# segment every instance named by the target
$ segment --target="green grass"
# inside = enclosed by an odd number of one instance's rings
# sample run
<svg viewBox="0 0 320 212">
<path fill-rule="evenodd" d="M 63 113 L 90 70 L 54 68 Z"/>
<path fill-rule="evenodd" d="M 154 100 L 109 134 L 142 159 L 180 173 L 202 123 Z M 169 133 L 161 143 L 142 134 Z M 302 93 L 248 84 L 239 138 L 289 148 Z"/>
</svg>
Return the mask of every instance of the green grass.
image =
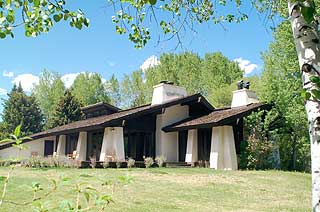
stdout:
<svg viewBox="0 0 320 212">
<path fill-rule="evenodd" d="M 20 201 L 27 201 L 32 199 L 31 182 L 39 182 L 47 191 L 50 187 L 50 178 L 58 179 L 67 178 L 68 181 L 60 182 L 57 192 L 49 196 L 44 203 L 50 207 L 57 205 L 62 201 L 68 199 L 75 199 L 75 194 L 71 189 L 73 185 L 79 182 L 87 183 L 105 193 L 112 194 L 114 202 L 108 206 L 108 211 L 139 211 L 143 212 L 150 211 L 223 211 L 241 211 L 245 212 L 268 211 L 310 211 L 311 201 L 311 175 L 302 173 L 273 171 L 217 171 L 201 168 L 170 168 L 134 169 L 130 170 L 126 169 L 40 169 L 16 168 L 8 186 L 7 200 Z M 34 211 L 33 207 L 17 206 L 6 203 L 0 211 L 11 211 L 20 212 Z M 1 192 L 3 185 L 3 177 L 7 174 L 8 168 L 0 168 L 0 186 Z M 133 180 L 129 184 L 119 182 L 119 176 L 130 176 Z M 107 181 L 111 181 L 112 185 L 101 185 Z"/>
</svg>

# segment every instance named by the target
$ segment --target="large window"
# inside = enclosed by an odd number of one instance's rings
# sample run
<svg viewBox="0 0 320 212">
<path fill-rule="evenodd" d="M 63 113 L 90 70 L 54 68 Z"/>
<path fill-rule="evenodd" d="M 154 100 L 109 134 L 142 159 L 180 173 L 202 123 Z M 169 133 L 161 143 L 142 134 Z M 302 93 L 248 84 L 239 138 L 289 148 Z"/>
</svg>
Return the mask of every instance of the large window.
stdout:
<svg viewBox="0 0 320 212">
<path fill-rule="evenodd" d="M 66 149 L 65 154 L 68 155 L 73 154 L 73 151 L 76 151 L 78 139 L 79 134 L 77 133 L 73 133 L 75 134 L 68 134 L 66 137 Z"/>
<path fill-rule="evenodd" d="M 98 130 L 100 131 L 94 131 L 88 132 L 87 149 L 87 154 L 86 159 L 89 160 L 91 159 L 89 158 L 95 158 L 98 162 L 100 159 L 100 155 L 102 146 L 104 131 L 102 130 Z"/>
<path fill-rule="evenodd" d="M 205 129 L 198 129 L 198 160 L 208 161 L 210 160 L 211 144 L 212 128 L 207 128 Z"/>
<path fill-rule="evenodd" d="M 129 132 L 125 134 L 124 142 L 126 159 L 127 158 L 132 158 L 136 160 L 137 161 L 141 161 L 145 160 L 142 158 L 147 157 L 154 157 L 155 155 L 155 145 L 154 134 L 149 132 Z"/>
</svg>

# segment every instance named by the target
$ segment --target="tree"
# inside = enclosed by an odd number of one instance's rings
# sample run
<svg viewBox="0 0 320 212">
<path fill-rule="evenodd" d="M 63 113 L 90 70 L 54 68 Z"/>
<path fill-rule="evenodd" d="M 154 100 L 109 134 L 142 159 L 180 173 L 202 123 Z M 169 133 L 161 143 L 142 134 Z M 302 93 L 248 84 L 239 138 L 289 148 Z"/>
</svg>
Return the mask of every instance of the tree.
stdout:
<svg viewBox="0 0 320 212">
<path fill-rule="evenodd" d="M 43 126 L 43 116 L 34 96 L 27 96 L 24 92 L 20 83 L 19 86 L 14 85 L 14 86 L 10 93 L 8 94 L 9 98 L 3 102 L 4 109 L 2 119 L 3 117 L 3 123 L 4 131 L 7 133 L 13 132 L 16 127 L 21 124 L 21 131 L 23 135 L 36 133 L 42 130 Z"/>
<path fill-rule="evenodd" d="M 264 72 L 262 73 L 261 86 L 258 94 L 262 101 L 271 102 L 275 103 L 273 108 L 283 115 L 283 121 L 282 128 L 275 134 L 276 140 L 279 146 L 281 162 L 281 168 L 287 170 L 294 170 L 309 171 L 310 153 L 309 147 L 310 149 L 308 134 L 308 126 L 304 104 L 304 100 L 301 95 L 302 87 L 301 74 L 299 70 L 299 65 L 297 59 L 295 48 L 289 21 L 285 21 L 278 26 L 274 33 L 274 40 L 269 46 L 269 50 L 263 54 L 264 66 Z"/>
<path fill-rule="evenodd" d="M 98 102 L 104 102 L 109 103 L 110 99 L 107 92 L 106 91 L 105 84 L 100 74 L 96 73 L 92 73 L 86 72 L 78 75 L 73 83 L 71 92 L 79 101 L 82 105 L 87 105 L 94 104 Z"/>
<path fill-rule="evenodd" d="M 308 118 L 311 147 L 312 193 L 312 201 L 313 211 L 320 211 L 320 100 L 320 66 L 319 68 L 320 60 L 320 38 L 318 28 L 318 22 L 315 18 L 316 9 L 314 1 L 309 0 L 304 2 L 296 1 L 297 2 L 290 1 L 288 2 L 289 14 L 294 39 L 299 62 L 300 69 L 302 72 L 302 80 L 306 101 L 305 105 Z"/>
<path fill-rule="evenodd" d="M 73 96 L 71 91 L 70 90 L 66 90 L 65 94 L 60 99 L 54 111 L 54 114 L 52 122 L 50 128 L 51 128 L 64 125 L 72 122 L 80 120 L 83 118 L 83 114 L 81 110 L 81 106 L 82 106 L 77 99 Z"/>
<path fill-rule="evenodd" d="M 62 20 L 69 21 L 71 27 L 75 27 L 80 30 L 84 26 L 89 27 L 89 19 L 85 18 L 84 14 L 80 9 L 76 12 L 65 9 L 66 1 L 62 0 L 57 1 L 43 0 L 8 0 L 6 1 L 0 1 L 0 8 L 1 11 L 0 16 L 0 38 L 3 39 L 9 36 L 14 37 L 14 29 L 20 26 L 23 26 L 25 36 L 30 37 L 34 37 L 39 35 L 39 34 L 48 32 L 54 25 L 55 22 L 59 22 Z"/>
<path fill-rule="evenodd" d="M 54 110 L 60 99 L 64 94 L 65 91 L 65 87 L 60 75 L 59 74 L 55 72 L 51 72 L 47 70 L 43 70 L 40 75 L 39 84 L 35 86 L 33 90 L 32 91 L 45 117 L 45 128 L 47 128 L 52 125 L 52 121 L 54 116 Z"/>
<path fill-rule="evenodd" d="M 107 83 L 107 88 L 110 98 L 110 103 L 115 106 L 120 107 L 121 101 L 120 85 L 118 80 L 114 74 L 112 76 Z"/>
</svg>

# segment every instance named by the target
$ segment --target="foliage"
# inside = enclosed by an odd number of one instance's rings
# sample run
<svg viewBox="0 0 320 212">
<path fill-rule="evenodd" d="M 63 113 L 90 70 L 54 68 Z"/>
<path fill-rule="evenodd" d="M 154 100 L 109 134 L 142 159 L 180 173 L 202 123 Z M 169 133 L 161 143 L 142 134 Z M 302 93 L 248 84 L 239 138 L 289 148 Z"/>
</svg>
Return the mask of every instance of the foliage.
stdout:
<svg viewBox="0 0 320 212">
<path fill-rule="evenodd" d="M 302 91 L 302 83 L 297 56 L 290 26 L 290 23 L 286 21 L 279 25 L 279 26 L 274 33 L 274 40 L 269 46 L 269 50 L 263 53 L 264 67 L 264 71 L 262 74 L 260 86 L 258 94 L 262 101 L 270 102 L 274 102 L 274 107 L 282 117 L 281 125 L 275 133 L 274 138 L 277 142 L 279 146 L 281 164 L 281 168 L 285 170 L 297 170 L 306 171 L 310 170 L 310 151 L 307 117 L 304 105 L 304 98 L 300 95 Z"/>
<path fill-rule="evenodd" d="M 45 69 L 40 74 L 39 79 L 39 83 L 35 85 L 33 90 L 32 91 L 44 115 L 46 120 L 46 124 L 45 127 L 46 129 L 53 125 L 52 123 L 54 115 L 54 110 L 60 99 L 60 98 L 64 96 L 65 91 L 65 87 L 60 75 L 59 74 L 55 72 L 51 72 Z"/>
<path fill-rule="evenodd" d="M 122 162 L 120 161 L 116 161 L 116 168 L 121 168 L 122 164 Z"/>
<path fill-rule="evenodd" d="M 3 117 L 3 123 L 4 132 L 9 133 L 15 130 L 16 126 L 21 125 L 21 130 L 22 134 L 32 134 L 41 131 L 43 126 L 43 116 L 34 96 L 27 96 L 23 90 L 20 83 L 19 86 L 14 85 L 11 91 L 8 95 L 10 97 L 6 100 L 2 100 L 4 101 L 3 105 L 4 107 L 3 114 L 2 119 Z"/>
<path fill-rule="evenodd" d="M 248 137 L 247 145 L 245 151 L 242 151 L 241 162 L 241 168 L 256 169 L 254 170 L 262 169 L 266 169 L 275 168 L 276 159 L 271 156 L 275 152 L 276 146 L 275 141 L 273 141 L 271 136 L 272 130 L 269 126 L 273 123 L 263 120 L 265 117 L 265 111 L 261 111 L 257 113 L 254 113 L 250 116 L 246 118 L 246 126 Z"/>
<path fill-rule="evenodd" d="M 84 26 L 89 27 L 89 19 L 85 18 L 84 14 L 81 10 L 75 11 L 70 11 L 65 9 L 66 1 L 62 0 L 57 1 L 41 0 L 28 1 L 26 0 L 8 0 L 6 1 L 1 1 L 0 6 L 0 38 L 3 39 L 9 36 L 14 37 L 14 33 L 13 30 L 19 26 L 23 26 L 25 36 L 29 37 L 33 37 L 37 36 L 42 33 L 47 33 L 54 25 L 62 20 L 69 22 L 71 27 L 75 27 L 80 30 Z"/>
<path fill-rule="evenodd" d="M 32 157 L 25 159 L 21 161 L 21 165 L 24 167 L 37 168 L 76 168 L 80 167 L 80 165 L 78 161 L 71 159 L 65 156 L 41 157 L 43 156 L 32 156 Z"/>
<path fill-rule="evenodd" d="M 129 40 L 133 42 L 136 48 L 140 48 L 144 47 L 151 37 L 151 31 L 149 28 L 150 24 L 154 21 L 161 32 L 166 35 L 165 39 L 171 39 L 175 36 L 180 42 L 181 33 L 183 34 L 189 31 L 194 32 L 193 24 L 212 23 L 216 24 L 229 23 L 233 22 L 238 23 L 247 20 L 248 16 L 243 12 L 241 6 L 243 1 L 237 0 L 238 1 L 226 0 L 214 2 L 210 1 L 192 1 L 188 0 L 180 1 L 165 1 L 149 0 L 147 1 L 110 1 L 113 6 L 117 11 L 115 16 L 112 16 L 112 20 L 115 25 L 116 32 L 121 35 L 128 33 Z"/>
<path fill-rule="evenodd" d="M 111 78 L 108 81 L 106 86 L 110 99 L 110 104 L 115 106 L 120 107 L 121 103 L 121 99 L 120 84 L 118 80 L 114 74 L 113 74 Z"/>
<path fill-rule="evenodd" d="M 166 158 L 162 155 L 157 157 L 156 156 L 155 160 L 157 164 L 159 167 L 163 167 L 166 160 Z"/>
<path fill-rule="evenodd" d="M 72 88 L 72 93 L 78 100 L 84 106 L 97 103 L 100 102 L 104 102 L 109 103 L 110 99 L 106 91 L 105 85 L 102 78 L 100 74 L 96 73 L 92 73 L 86 72 L 84 73 L 80 73 L 76 78 L 73 83 Z"/>
<path fill-rule="evenodd" d="M 129 168 L 133 168 L 135 165 L 135 160 L 131 158 L 129 158 L 127 162 L 127 167 Z"/>
<path fill-rule="evenodd" d="M 61 97 L 57 105 L 56 106 L 52 123 L 51 128 L 58 126 L 59 126 L 83 119 L 83 114 L 81 110 L 81 105 L 78 101 L 72 94 L 70 90 L 67 90 L 64 95 L 65 96 Z"/>
<path fill-rule="evenodd" d="M 151 168 L 153 166 L 154 162 L 153 158 L 151 157 L 147 157 L 145 158 L 144 159 L 144 163 L 146 168 Z"/>
<path fill-rule="evenodd" d="M 144 71 L 141 70 L 135 71 L 130 75 L 125 75 L 125 76 L 121 84 L 121 90 L 123 107 L 129 107 L 142 105 L 150 102 L 152 97 L 152 92 L 153 86 L 163 80 L 167 80 L 172 82 L 176 85 L 185 87 L 190 94 L 201 93 L 212 103 L 216 106 L 225 106 L 231 104 L 232 91 L 235 87 L 236 89 L 235 82 L 242 78 L 243 73 L 236 62 L 231 61 L 220 53 L 207 53 L 204 58 L 201 58 L 197 55 L 191 52 L 185 52 L 180 54 L 162 54 L 160 58 L 160 63 L 157 67 L 152 67 Z"/>
</svg>

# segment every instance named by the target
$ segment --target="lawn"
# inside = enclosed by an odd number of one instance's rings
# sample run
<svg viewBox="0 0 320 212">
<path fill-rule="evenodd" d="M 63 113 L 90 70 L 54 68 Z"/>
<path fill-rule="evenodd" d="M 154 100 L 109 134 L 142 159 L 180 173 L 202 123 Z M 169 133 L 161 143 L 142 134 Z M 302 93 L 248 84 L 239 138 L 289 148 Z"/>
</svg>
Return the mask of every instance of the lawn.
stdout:
<svg viewBox="0 0 320 212">
<path fill-rule="evenodd" d="M 311 175 L 302 173 L 273 171 L 218 171 L 202 168 L 180 168 L 122 169 L 42 169 L 16 168 L 9 183 L 6 201 L 10 200 L 23 202 L 32 199 L 32 192 L 31 183 L 40 182 L 42 187 L 47 191 L 50 187 L 50 178 L 58 179 L 58 190 L 49 196 L 44 202 L 48 207 L 57 206 L 64 200 L 75 199 L 76 195 L 72 189 L 76 183 L 87 183 L 105 193 L 112 194 L 114 202 L 108 206 L 107 211 L 139 211 L 143 212 L 150 211 L 240 211 L 246 212 L 267 211 L 310 211 L 311 201 Z M 34 211 L 34 206 L 19 206 L 6 203 L 0 211 L 11 211 L 20 212 Z M 0 184 L 1 192 L 8 168 L 0 168 L 0 176 L 3 176 Z M 121 180 L 122 176 L 127 176 L 125 181 Z"/>
</svg>

